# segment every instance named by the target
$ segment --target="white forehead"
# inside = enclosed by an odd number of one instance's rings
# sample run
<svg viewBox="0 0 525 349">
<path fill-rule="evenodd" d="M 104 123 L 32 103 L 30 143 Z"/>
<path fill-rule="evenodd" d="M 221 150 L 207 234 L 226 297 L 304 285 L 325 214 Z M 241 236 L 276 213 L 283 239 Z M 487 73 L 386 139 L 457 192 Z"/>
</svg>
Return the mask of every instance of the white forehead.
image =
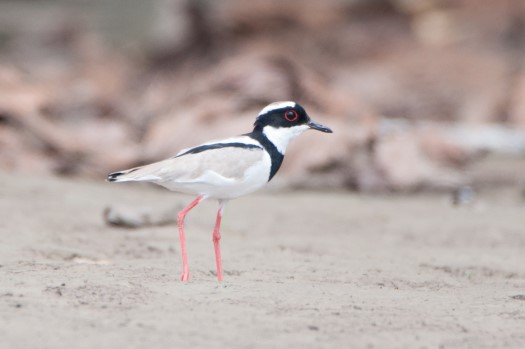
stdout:
<svg viewBox="0 0 525 349">
<path fill-rule="evenodd" d="M 292 108 L 296 106 L 296 103 L 292 101 L 283 101 L 279 102 L 275 102 L 270 104 L 263 108 L 259 114 L 259 116 L 267 113 L 273 110 L 289 107 L 293 107 Z"/>
</svg>

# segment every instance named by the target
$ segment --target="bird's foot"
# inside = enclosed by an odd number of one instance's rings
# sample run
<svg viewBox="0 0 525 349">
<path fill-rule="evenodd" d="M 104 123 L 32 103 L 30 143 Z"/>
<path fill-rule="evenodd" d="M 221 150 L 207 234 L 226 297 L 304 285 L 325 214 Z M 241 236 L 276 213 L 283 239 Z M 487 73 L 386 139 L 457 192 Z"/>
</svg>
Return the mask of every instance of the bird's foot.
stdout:
<svg viewBox="0 0 525 349">
<path fill-rule="evenodd" d="M 181 281 L 189 281 L 189 272 L 184 272 L 181 276 Z"/>
</svg>

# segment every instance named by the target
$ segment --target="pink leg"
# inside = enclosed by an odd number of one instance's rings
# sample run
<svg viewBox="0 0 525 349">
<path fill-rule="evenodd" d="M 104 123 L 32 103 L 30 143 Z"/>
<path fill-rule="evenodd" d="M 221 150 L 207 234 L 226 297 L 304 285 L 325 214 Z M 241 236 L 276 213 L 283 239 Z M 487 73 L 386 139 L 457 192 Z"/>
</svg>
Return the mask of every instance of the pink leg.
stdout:
<svg viewBox="0 0 525 349">
<path fill-rule="evenodd" d="M 220 227 L 223 210 L 226 202 L 220 199 L 219 204 L 219 209 L 217 215 L 216 224 L 213 233 L 213 238 L 215 253 L 216 262 L 216 266 L 218 281 L 221 282 L 222 280 L 222 266 L 221 262 L 220 241 L 221 237 L 220 232 Z"/>
<path fill-rule="evenodd" d="M 184 220 L 187 213 L 193 208 L 201 201 L 203 200 L 204 196 L 199 196 L 191 203 L 188 206 L 178 213 L 177 220 L 180 237 L 180 241 L 182 254 L 183 264 L 183 273 L 181 277 L 181 281 L 189 281 L 189 270 L 187 261 L 187 257 L 185 243 Z"/>
</svg>

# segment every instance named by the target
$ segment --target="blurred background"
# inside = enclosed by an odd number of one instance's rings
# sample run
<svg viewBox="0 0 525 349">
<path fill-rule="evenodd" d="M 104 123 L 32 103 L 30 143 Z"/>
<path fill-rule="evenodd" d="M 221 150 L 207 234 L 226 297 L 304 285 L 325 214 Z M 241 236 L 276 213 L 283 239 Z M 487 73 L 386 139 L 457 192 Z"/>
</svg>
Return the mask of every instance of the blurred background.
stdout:
<svg viewBox="0 0 525 349">
<path fill-rule="evenodd" d="M 256 114 L 269 102 L 292 99 L 303 105 L 314 120 L 332 127 L 334 134 L 306 133 L 291 146 L 279 176 L 273 181 L 291 188 L 341 188 L 363 192 L 456 190 L 468 186 L 476 189 L 505 187 L 525 191 L 525 3 L 521 0 L 269 0 L 149 0 L 0 0 L 0 171 L 104 179 L 107 173 L 162 159 L 175 154 L 179 149 L 212 139 L 249 132 Z"/>
</svg>

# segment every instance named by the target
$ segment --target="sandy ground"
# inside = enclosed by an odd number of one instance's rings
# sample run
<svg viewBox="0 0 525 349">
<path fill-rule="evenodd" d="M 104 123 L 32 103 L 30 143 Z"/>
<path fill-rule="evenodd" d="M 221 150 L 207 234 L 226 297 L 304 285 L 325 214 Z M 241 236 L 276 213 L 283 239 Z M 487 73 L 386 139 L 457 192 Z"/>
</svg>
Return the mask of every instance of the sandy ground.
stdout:
<svg viewBox="0 0 525 349">
<path fill-rule="evenodd" d="M 156 210 L 165 210 L 189 202 L 189 197 L 137 185 L 81 182 L 0 174 L 0 348 L 7 348 L 284 348 L 439 348 L 525 348 L 525 203 L 512 195 L 483 197 L 472 207 L 454 207 L 441 195 L 404 197 L 366 196 L 332 193 L 262 193 L 234 201 L 228 207 L 224 218 L 222 246 L 226 281 L 219 285 L 214 275 L 214 261 L 211 235 L 216 207 L 214 202 L 203 203 L 187 217 L 187 236 L 191 281 L 186 284 L 179 282 L 181 265 L 177 230 L 174 225 L 131 230 L 106 226 L 102 218 L 102 210 L 108 205 L 138 205 Z"/>
</svg>

